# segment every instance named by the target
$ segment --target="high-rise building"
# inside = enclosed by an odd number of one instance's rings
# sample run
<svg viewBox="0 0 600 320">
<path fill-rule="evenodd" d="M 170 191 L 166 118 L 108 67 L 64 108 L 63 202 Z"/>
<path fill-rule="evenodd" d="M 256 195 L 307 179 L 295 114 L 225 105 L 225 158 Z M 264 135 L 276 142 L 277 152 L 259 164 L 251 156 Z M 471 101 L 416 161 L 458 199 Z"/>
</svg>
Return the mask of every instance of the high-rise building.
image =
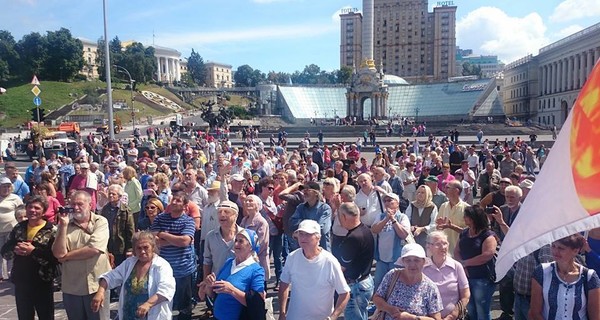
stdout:
<svg viewBox="0 0 600 320">
<path fill-rule="evenodd" d="M 341 35 L 340 52 L 341 66 L 355 67 L 358 68 L 362 61 L 362 14 L 358 12 L 358 9 L 349 9 L 342 9 L 342 14 L 340 14 L 341 24 Z"/>
<path fill-rule="evenodd" d="M 373 28 L 375 65 L 382 68 L 383 73 L 400 76 L 412 82 L 422 82 L 444 80 L 455 74 L 456 46 L 455 27 L 456 15 L 456 8 L 451 1 L 438 2 L 432 13 L 428 11 L 428 0 L 374 0 L 374 23 Z M 365 28 L 365 23 L 361 18 L 360 13 L 353 12 L 341 14 L 341 40 L 340 61 L 342 66 L 349 66 L 356 63 L 357 59 L 355 52 L 360 52 L 357 48 L 361 42 L 356 39 L 358 24 Z M 349 62 L 349 57 L 354 58 L 353 62 Z M 348 34 L 347 29 L 354 31 Z"/>
<path fill-rule="evenodd" d="M 505 65 L 503 62 L 499 61 L 497 55 L 474 55 L 473 50 L 469 49 L 460 49 L 458 46 L 456 49 L 456 59 L 455 76 L 462 76 L 463 66 L 464 63 L 468 63 L 474 66 L 479 66 L 481 69 L 481 76 L 484 78 L 490 78 L 494 77 L 504 70 Z"/>
</svg>

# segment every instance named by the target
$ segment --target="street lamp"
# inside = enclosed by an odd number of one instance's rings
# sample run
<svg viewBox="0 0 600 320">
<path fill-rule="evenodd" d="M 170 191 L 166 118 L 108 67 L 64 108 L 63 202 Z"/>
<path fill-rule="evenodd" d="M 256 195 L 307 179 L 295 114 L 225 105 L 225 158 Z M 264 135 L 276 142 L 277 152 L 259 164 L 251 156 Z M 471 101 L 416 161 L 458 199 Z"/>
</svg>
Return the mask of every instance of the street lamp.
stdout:
<svg viewBox="0 0 600 320">
<path fill-rule="evenodd" d="M 415 120 L 415 124 L 419 123 L 418 122 L 418 119 L 419 109 L 420 111 L 419 107 L 416 107 L 415 110 L 416 115 Z"/>
<path fill-rule="evenodd" d="M 125 68 L 121 66 L 117 65 L 113 65 L 117 70 L 125 73 L 128 75 L 130 83 L 131 101 L 131 110 L 132 122 L 133 130 L 135 130 L 135 111 L 134 107 L 133 90 L 133 84 L 136 80 L 133 80 L 129 71 Z"/>
<path fill-rule="evenodd" d="M 112 96 L 110 64 L 110 55 L 108 35 L 107 28 L 107 11 L 106 0 L 103 0 L 103 18 L 104 26 L 105 64 L 105 68 L 107 88 L 107 100 L 108 118 L 109 138 L 111 142 L 115 140 L 114 133 L 114 124 Z"/>
</svg>

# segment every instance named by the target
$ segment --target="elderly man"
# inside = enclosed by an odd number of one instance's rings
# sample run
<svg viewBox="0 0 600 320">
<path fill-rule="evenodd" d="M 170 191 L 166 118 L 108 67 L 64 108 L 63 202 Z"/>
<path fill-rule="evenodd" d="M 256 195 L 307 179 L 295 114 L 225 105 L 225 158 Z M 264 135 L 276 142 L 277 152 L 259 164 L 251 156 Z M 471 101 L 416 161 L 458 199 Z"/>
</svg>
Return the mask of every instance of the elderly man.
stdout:
<svg viewBox="0 0 600 320">
<path fill-rule="evenodd" d="M 98 313 L 92 313 L 91 302 L 98 288 L 98 277 L 111 269 L 107 252 L 107 248 L 110 234 L 108 221 L 104 217 L 94 214 L 92 208 L 92 198 L 87 192 L 78 190 L 73 193 L 70 198 L 70 205 L 73 209 L 73 219 L 69 220 L 68 214 L 60 214 L 56 239 L 52 247 L 53 254 L 62 264 L 62 281 L 63 303 L 69 319 L 110 319 L 110 309 L 109 302 L 110 294 L 106 295 L 104 304 Z"/>
<path fill-rule="evenodd" d="M 169 205 L 171 211 L 160 214 L 155 218 L 151 227 L 151 231 L 156 235 L 158 243 L 160 247 L 160 255 L 171 264 L 176 282 L 176 291 L 173 300 L 173 310 L 179 310 L 178 320 L 186 320 L 191 319 L 192 303 L 192 278 L 196 270 L 195 255 L 193 247 L 193 242 L 195 230 L 195 223 L 193 219 L 185 213 L 185 209 L 189 201 L 185 192 L 175 192 Z"/>
<path fill-rule="evenodd" d="M 442 204 L 439 209 L 436 221 L 438 230 L 444 230 L 447 236 L 449 245 L 448 252 L 453 255 L 455 246 L 457 245 L 459 236 L 462 231 L 466 226 L 464 220 L 464 209 L 470 206 L 459 197 L 462 191 L 462 183 L 457 180 L 447 183 L 447 193 L 448 201 Z"/>
<path fill-rule="evenodd" d="M 315 182 L 309 182 L 304 185 L 303 191 L 305 202 L 298 205 L 290 220 L 291 229 L 296 231 L 301 221 L 308 219 L 316 221 L 321 227 L 320 246 L 326 250 L 331 251 L 330 240 L 330 236 L 332 211 L 330 206 L 321 200 L 322 199 L 320 185 Z"/>
<path fill-rule="evenodd" d="M 347 234 L 342 239 L 338 247 L 334 249 L 333 253 L 340 263 L 346 280 L 351 290 L 350 297 L 344 313 L 345 319 L 357 319 L 368 320 L 368 315 L 367 308 L 370 300 L 373 293 L 374 285 L 370 272 L 374 256 L 374 249 L 375 241 L 370 229 L 361 222 L 359 208 L 353 203 L 347 202 L 341 204 L 338 210 L 338 218 L 342 227 L 347 230 Z"/>
<path fill-rule="evenodd" d="M 74 176 L 70 184 L 69 188 L 69 192 L 73 191 L 78 190 L 84 191 L 90 195 L 91 199 L 92 211 L 96 211 L 97 187 L 98 183 L 96 175 L 91 173 L 89 169 L 90 167 L 89 163 L 85 162 L 80 164 L 80 172 Z"/>
<path fill-rule="evenodd" d="M 217 208 L 218 212 L 218 219 L 219 227 L 208 232 L 204 243 L 203 266 L 204 278 L 212 272 L 218 273 L 227 259 L 234 256 L 233 248 L 235 236 L 242 228 L 236 224 L 236 220 L 239 213 L 239 208 L 236 203 L 227 200 L 219 203 Z"/>
<path fill-rule="evenodd" d="M 490 160 L 485 162 L 485 171 L 480 174 L 477 184 L 480 188 L 481 198 L 483 198 L 491 192 L 495 191 L 499 189 L 499 184 L 501 177 L 500 172 L 495 169 L 494 161 Z"/>
<path fill-rule="evenodd" d="M 301 222 L 294 234 L 298 239 L 301 248 L 294 251 L 288 257 L 281 276 L 279 295 L 280 307 L 280 320 L 313 319 L 337 319 L 344 310 L 350 296 L 350 289 L 345 280 L 343 272 L 339 262 L 331 253 L 319 246 L 321 239 L 321 227 L 316 221 L 308 219 Z M 339 294 L 337 302 L 334 309 L 333 300 L 334 292 Z M 290 284 L 292 293 L 289 303 Z"/>
<path fill-rule="evenodd" d="M 383 211 L 383 193 L 379 191 L 374 187 L 371 176 L 366 173 L 358 176 L 357 180 L 360 187 L 360 190 L 356 196 L 355 202 L 361 211 L 361 220 L 366 226 L 371 227 L 378 214 Z"/>
<path fill-rule="evenodd" d="M 388 182 L 389 175 L 386 173 L 384 168 L 379 166 L 374 169 L 373 174 L 373 184 L 382 188 L 385 192 L 386 193 L 392 192 L 392 188 L 390 184 Z"/>
<path fill-rule="evenodd" d="M 208 193 L 206 189 L 197 182 L 197 171 L 193 169 L 186 169 L 184 172 L 184 180 L 186 188 L 185 192 L 188 196 L 189 201 L 192 201 L 198 205 L 198 207 L 203 208 L 207 203 L 208 197 Z"/>
<path fill-rule="evenodd" d="M 504 190 L 505 204 L 499 207 L 494 205 L 493 212 L 490 212 L 491 217 L 493 217 L 492 228 L 502 241 L 514 221 L 519 213 L 521 205 L 522 190 L 517 186 L 508 185 Z M 502 319 L 507 319 L 512 318 L 513 312 L 513 307 L 515 299 L 513 284 L 513 280 L 514 274 L 510 271 L 500 282 L 498 287 L 500 296 L 499 299 L 502 312 Z"/>
<path fill-rule="evenodd" d="M 22 199 L 30 192 L 30 189 L 26 182 L 22 179 L 16 166 L 13 162 L 6 162 L 4 167 L 5 169 L 5 174 L 7 178 L 9 178 L 13 185 L 13 193 L 17 195 Z"/>
</svg>

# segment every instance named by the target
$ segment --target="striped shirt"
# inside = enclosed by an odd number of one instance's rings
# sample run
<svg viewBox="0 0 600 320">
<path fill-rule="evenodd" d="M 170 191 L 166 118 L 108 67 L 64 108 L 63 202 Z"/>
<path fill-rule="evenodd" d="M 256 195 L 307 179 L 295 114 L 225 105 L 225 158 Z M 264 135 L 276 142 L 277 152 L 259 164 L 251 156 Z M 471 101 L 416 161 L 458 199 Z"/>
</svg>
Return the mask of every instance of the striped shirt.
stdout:
<svg viewBox="0 0 600 320">
<path fill-rule="evenodd" d="M 169 262 L 173 270 L 173 276 L 176 278 L 186 277 L 196 271 L 195 255 L 193 247 L 193 241 L 191 241 L 189 245 L 184 247 L 180 247 L 171 245 L 161 246 L 159 255 Z M 169 213 L 161 213 L 155 218 L 151 227 L 151 232 L 167 232 L 177 236 L 186 235 L 193 239 L 195 231 L 195 224 L 193 219 L 187 215 L 184 214 L 177 218 L 173 218 Z"/>
<path fill-rule="evenodd" d="M 600 281 L 595 271 L 580 266 L 580 277 L 575 282 L 569 283 L 565 282 L 557 276 L 556 265 L 553 261 L 552 263 L 543 263 L 535 269 L 534 280 L 541 286 L 544 299 L 543 312 L 544 319 L 552 319 L 587 320 L 587 293 L 584 292 L 585 283 L 587 280 L 587 290 L 589 291 L 600 287 Z"/>
</svg>

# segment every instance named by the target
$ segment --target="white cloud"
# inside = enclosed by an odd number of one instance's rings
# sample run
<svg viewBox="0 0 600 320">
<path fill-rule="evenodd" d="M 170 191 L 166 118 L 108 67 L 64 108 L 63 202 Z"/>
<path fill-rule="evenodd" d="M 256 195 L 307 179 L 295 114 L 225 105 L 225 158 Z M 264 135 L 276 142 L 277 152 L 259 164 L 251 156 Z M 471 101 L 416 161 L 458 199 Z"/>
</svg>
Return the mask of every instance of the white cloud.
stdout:
<svg viewBox="0 0 600 320">
<path fill-rule="evenodd" d="M 545 35 L 546 28 L 540 15 L 536 13 L 532 13 L 524 17 L 514 17 L 508 16 L 505 12 L 498 8 L 492 7 L 481 7 L 468 14 L 457 22 L 457 44 L 464 49 L 472 48 L 475 53 L 497 55 L 500 60 L 508 63 L 529 54 L 537 54 L 538 50 L 549 42 Z"/>
<path fill-rule="evenodd" d="M 208 32 L 171 33 L 161 33 L 156 35 L 161 38 L 161 45 L 177 48 L 178 47 L 192 47 L 200 45 L 230 43 L 243 43 L 254 42 L 262 40 L 309 38 L 338 31 L 339 27 L 333 24 L 305 24 L 303 25 L 271 26 L 258 27 L 250 29 L 244 29 Z"/>
<path fill-rule="evenodd" d="M 600 17 L 600 0 L 564 0 L 555 8 L 553 13 L 550 17 L 550 21 L 555 22 L 566 22 L 588 17 Z"/>
</svg>

